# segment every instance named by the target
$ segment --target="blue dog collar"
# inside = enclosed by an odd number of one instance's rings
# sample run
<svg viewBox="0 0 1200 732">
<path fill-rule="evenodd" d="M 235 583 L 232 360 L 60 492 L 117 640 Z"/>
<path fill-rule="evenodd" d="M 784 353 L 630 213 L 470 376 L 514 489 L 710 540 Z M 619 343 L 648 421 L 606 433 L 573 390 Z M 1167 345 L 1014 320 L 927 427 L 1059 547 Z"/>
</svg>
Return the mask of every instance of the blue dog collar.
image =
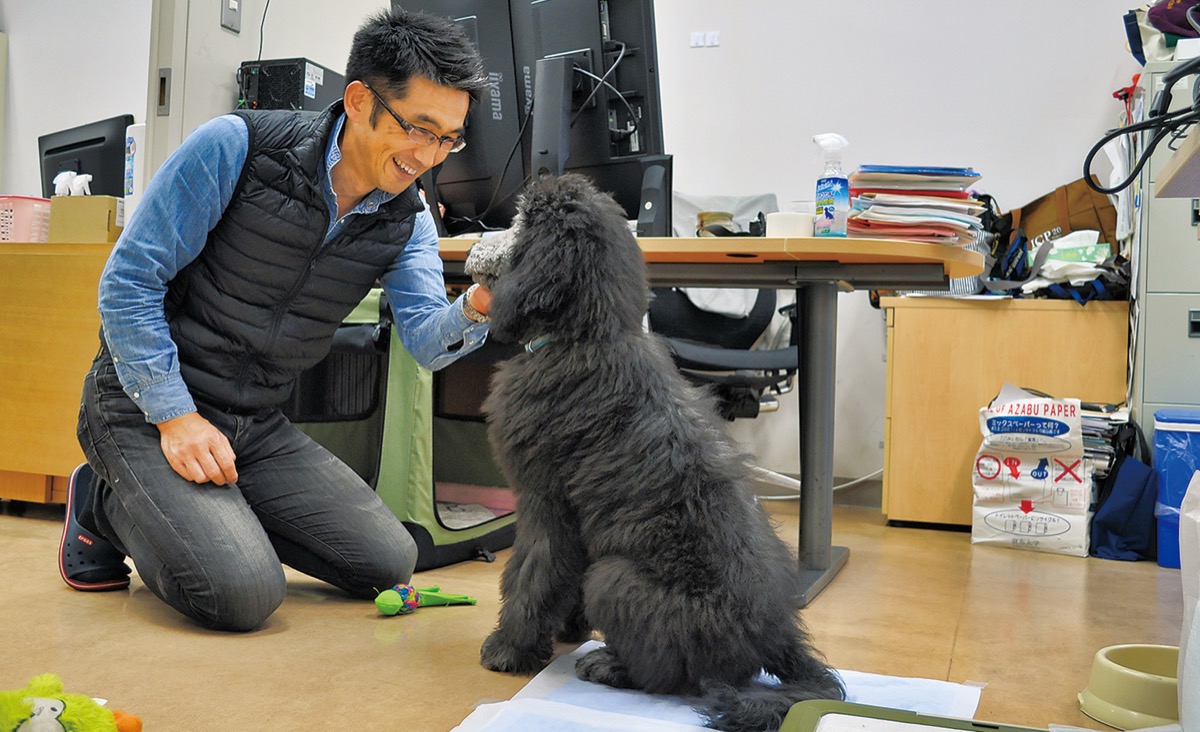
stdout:
<svg viewBox="0 0 1200 732">
<path fill-rule="evenodd" d="M 539 336 L 526 343 L 524 348 L 526 352 L 531 353 L 545 345 L 551 341 L 550 336 Z"/>
</svg>

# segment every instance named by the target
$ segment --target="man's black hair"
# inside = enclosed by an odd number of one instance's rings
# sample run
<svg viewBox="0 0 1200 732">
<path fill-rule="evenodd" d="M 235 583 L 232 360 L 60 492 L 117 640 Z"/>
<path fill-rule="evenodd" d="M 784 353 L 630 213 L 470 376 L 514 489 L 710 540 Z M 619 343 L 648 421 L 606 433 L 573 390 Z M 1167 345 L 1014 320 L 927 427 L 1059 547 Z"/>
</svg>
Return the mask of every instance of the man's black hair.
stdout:
<svg viewBox="0 0 1200 732">
<path fill-rule="evenodd" d="M 474 46 L 462 29 L 450 19 L 393 7 L 370 16 L 354 35 L 345 76 L 347 84 L 356 80 L 363 81 L 381 93 L 401 98 L 407 94 L 410 78 L 421 76 L 439 85 L 469 93 L 472 105 L 478 102 L 483 91 L 490 87 L 482 60 Z M 381 112 L 377 104 L 371 116 L 372 126 Z"/>
</svg>

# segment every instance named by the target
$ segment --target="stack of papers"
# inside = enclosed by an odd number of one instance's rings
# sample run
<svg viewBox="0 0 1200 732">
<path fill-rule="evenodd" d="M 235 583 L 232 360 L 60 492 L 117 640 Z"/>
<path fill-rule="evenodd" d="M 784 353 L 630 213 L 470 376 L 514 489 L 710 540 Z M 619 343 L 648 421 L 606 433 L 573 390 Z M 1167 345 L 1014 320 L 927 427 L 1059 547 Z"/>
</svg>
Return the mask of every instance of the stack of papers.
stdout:
<svg viewBox="0 0 1200 732">
<path fill-rule="evenodd" d="M 1118 429 L 1129 422 L 1130 416 L 1128 407 L 1117 407 L 1105 404 L 1100 410 L 1091 409 L 1086 406 L 1081 410 L 1082 428 L 1085 456 L 1092 469 L 1094 485 L 1099 486 L 1111 470 L 1116 454 L 1115 441 Z"/>
<path fill-rule="evenodd" d="M 982 176 L 969 168 L 864 165 L 849 176 L 852 208 L 848 222 L 848 232 L 852 235 L 876 238 L 892 238 L 952 245 L 966 245 L 975 241 L 977 232 L 982 230 L 980 215 L 985 209 L 984 204 L 973 197 L 968 188 Z"/>
</svg>

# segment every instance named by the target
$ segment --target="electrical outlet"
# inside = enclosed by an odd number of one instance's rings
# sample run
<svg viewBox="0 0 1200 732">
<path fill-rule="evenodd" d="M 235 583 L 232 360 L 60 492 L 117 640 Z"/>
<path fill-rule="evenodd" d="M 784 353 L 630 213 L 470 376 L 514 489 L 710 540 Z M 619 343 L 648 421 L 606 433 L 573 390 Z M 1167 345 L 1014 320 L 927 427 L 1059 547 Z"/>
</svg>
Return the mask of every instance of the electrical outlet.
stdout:
<svg viewBox="0 0 1200 732">
<path fill-rule="evenodd" d="M 241 19 L 241 0 L 219 0 L 221 3 L 221 26 L 236 33 L 240 33 Z"/>
</svg>

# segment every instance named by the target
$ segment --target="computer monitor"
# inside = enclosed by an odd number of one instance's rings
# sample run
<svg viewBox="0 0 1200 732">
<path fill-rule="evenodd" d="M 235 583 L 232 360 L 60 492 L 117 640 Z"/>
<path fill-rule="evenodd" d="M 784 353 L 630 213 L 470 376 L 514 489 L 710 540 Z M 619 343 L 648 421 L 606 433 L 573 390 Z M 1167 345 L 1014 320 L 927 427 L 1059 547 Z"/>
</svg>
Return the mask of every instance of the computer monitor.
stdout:
<svg viewBox="0 0 1200 732">
<path fill-rule="evenodd" d="M 664 150 L 658 78 L 653 0 L 511 0 L 515 66 L 522 78 L 517 87 L 525 110 L 532 110 L 533 119 L 526 141 L 530 157 L 529 174 L 579 172 L 592 178 L 598 187 L 611 193 L 631 219 L 637 219 L 639 236 L 670 236 L 671 159 Z"/>
<path fill-rule="evenodd" d="M 54 179 L 62 171 L 91 174 L 92 178 L 88 188 L 93 195 L 124 196 L 126 127 L 134 123 L 134 116 L 127 114 L 44 135 L 38 138 L 43 194 L 47 198 L 54 194 Z"/>
<path fill-rule="evenodd" d="M 471 109 L 466 120 L 465 135 L 469 144 L 461 151 L 448 156 L 443 163 L 424 177 L 422 183 L 432 204 L 435 200 L 446 207 L 442 233 L 455 234 L 507 228 L 515 211 L 515 200 L 525 181 L 524 158 L 521 145 L 522 114 L 516 86 L 518 79 L 514 72 L 510 12 L 507 0 L 393 0 L 393 5 L 411 10 L 452 18 L 473 42 L 482 56 L 491 87 Z"/>
</svg>

